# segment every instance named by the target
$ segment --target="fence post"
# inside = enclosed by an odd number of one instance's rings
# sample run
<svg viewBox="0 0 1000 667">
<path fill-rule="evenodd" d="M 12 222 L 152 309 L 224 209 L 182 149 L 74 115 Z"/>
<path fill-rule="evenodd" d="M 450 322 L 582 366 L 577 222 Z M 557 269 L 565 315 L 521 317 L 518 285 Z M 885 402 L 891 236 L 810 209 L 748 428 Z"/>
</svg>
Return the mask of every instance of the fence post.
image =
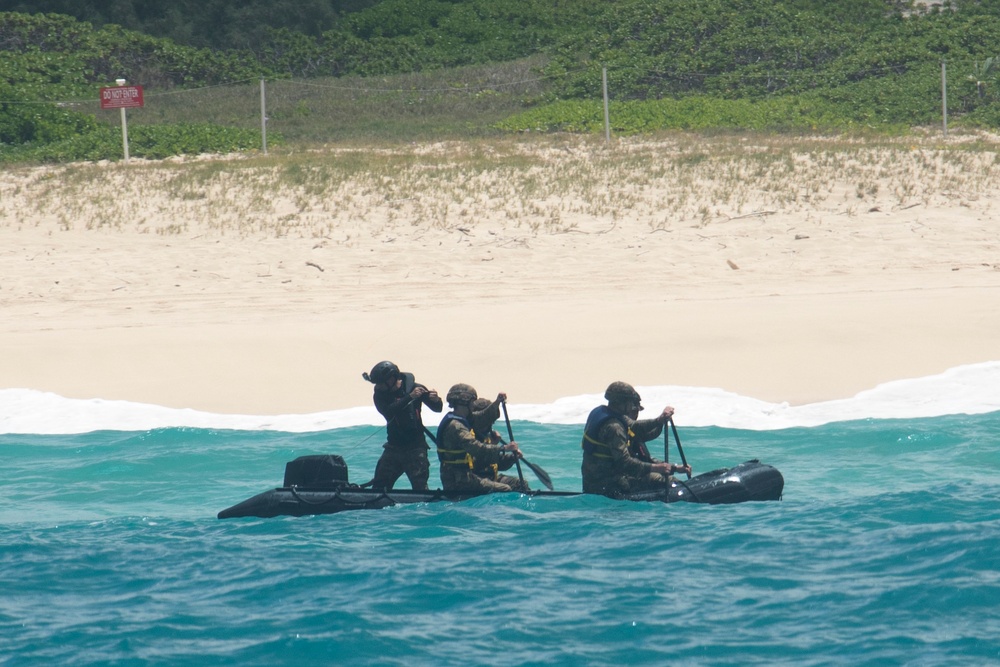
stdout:
<svg viewBox="0 0 1000 667">
<path fill-rule="evenodd" d="M 123 153 L 124 163 L 128 163 L 130 157 L 128 136 L 126 108 L 123 105 L 120 109 L 123 147 Z M 116 80 L 116 84 L 121 87 L 127 83 L 126 79 L 120 78 Z"/>
<path fill-rule="evenodd" d="M 610 133 L 609 110 L 608 97 L 607 74 L 606 66 L 602 66 L 602 78 L 603 100 L 604 120 L 606 144 L 610 142 Z"/>
<path fill-rule="evenodd" d="M 947 95 L 947 86 L 946 61 L 942 59 L 941 66 L 942 113 L 943 119 L 943 133 L 946 138 L 948 134 L 948 118 Z"/>
<path fill-rule="evenodd" d="M 260 82 L 261 129 L 262 145 L 262 151 L 264 155 L 267 155 L 266 106 L 265 79 L 262 75 Z"/>
</svg>

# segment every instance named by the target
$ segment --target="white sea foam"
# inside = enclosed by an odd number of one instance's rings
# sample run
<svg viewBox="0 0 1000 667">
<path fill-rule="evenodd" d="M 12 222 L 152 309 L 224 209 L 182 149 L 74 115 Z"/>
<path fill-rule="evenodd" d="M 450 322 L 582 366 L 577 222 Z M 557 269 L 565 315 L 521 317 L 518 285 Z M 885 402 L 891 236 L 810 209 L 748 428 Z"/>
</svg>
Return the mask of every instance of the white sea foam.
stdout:
<svg viewBox="0 0 1000 667">
<path fill-rule="evenodd" d="M 952 414 L 981 414 L 1000 410 L 1000 361 L 957 367 L 935 376 L 889 382 L 846 399 L 797 406 L 766 402 L 717 389 L 674 386 L 638 387 L 650 417 L 665 404 L 676 406 L 676 421 L 687 426 L 717 426 L 758 430 L 768 430 L 871 418 L 881 419 L 931 417 Z M 384 424 L 384 420 L 371 406 L 317 413 L 263 416 L 218 414 L 130 402 L 98 399 L 72 399 L 29 389 L 4 389 L 0 391 L 0 433 L 65 434 L 105 430 L 135 431 L 171 427 L 308 432 L 351 426 Z M 590 409 L 604 401 L 600 393 L 561 398 L 550 404 L 508 404 L 513 419 L 556 424 L 583 424 Z M 425 423 L 432 428 L 440 416 L 424 410 Z"/>
</svg>

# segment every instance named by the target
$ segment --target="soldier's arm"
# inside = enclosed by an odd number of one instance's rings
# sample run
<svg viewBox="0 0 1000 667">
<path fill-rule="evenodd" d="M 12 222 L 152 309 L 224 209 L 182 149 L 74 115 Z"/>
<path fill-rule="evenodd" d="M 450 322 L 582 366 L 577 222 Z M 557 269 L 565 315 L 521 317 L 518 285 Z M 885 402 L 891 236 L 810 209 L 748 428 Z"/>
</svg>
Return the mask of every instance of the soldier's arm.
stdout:
<svg viewBox="0 0 1000 667">
<path fill-rule="evenodd" d="M 624 426 L 617 422 L 613 421 L 601 428 L 601 440 L 609 445 L 613 459 L 618 467 L 624 472 L 630 475 L 648 474 L 652 469 L 651 465 L 631 455 L 628 449 L 628 441 Z"/>
<path fill-rule="evenodd" d="M 640 420 L 633 423 L 632 429 L 635 434 L 637 439 L 647 442 L 655 439 L 659 437 L 663 431 L 664 423 L 660 418 L 652 419 Z"/>
<path fill-rule="evenodd" d="M 501 447 L 484 443 L 478 440 L 470 429 L 457 422 L 452 422 L 453 430 L 451 435 L 455 449 L 461 448 L 471 455 L 475 460 L 477 466 L 497 464 Z"/>
<path fill-rule="evenodd" d="M 443 408 L 443 402 L 436 390 L 432 390 L 421 384 L 417 384 L 415 388 L 419 388 L 423 390 L 423 392 L 419 398 L 423 404 L 428 406 L 433 412 L 441 412 Z"/>
</svg>

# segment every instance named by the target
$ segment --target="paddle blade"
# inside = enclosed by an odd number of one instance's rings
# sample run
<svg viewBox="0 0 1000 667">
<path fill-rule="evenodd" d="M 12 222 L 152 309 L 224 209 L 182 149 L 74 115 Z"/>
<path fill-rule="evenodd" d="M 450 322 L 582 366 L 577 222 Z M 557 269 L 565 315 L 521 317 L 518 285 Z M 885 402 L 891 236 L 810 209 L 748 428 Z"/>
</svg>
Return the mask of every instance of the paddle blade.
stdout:
<svg viewBox="0 0 1000 667">
<path fill-rule="evenodd" d="M 531 469 L 545 487 L 551 491 L 554 489 L 551 479 L 547 472 L 539 466 L 528 461 L 522 458 L 521 460 Z"/>
</svg>

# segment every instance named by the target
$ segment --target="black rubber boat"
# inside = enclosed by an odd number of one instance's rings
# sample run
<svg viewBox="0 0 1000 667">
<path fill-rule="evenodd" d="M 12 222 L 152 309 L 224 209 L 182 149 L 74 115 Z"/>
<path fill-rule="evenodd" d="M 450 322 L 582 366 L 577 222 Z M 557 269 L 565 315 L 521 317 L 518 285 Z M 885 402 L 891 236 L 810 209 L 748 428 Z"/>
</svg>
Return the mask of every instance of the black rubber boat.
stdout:
<svg viewBox="0 0 1000 667">
<path fill-rule="evenodd" d="M 329 514 L 350 510 L 378 509 L 401 504 L 467 500 L 476 494 L 444 491 L 382 490 L 364 488 L 348 483 L 347 465 L 340 456 L 332 455 L 303 456 L 287 464 L 283 486 L 256 495 L 218 513 L 218 518 L 297 516 Z M 730 504 L 743 502 L 781 500 L 784 480 L 778 469 L 751 459 L 731 468 L 722 468 L 698 475 L 689 480 L 677 480 L 668 489 L 632 494 L 622 499 L 631 501 L 688 502 L 710 504 Z M 582 492 L 550 491 L 533 491 L 528 494 L 534 497 L 559 497 L 580 496 Z"/>
</svg>

